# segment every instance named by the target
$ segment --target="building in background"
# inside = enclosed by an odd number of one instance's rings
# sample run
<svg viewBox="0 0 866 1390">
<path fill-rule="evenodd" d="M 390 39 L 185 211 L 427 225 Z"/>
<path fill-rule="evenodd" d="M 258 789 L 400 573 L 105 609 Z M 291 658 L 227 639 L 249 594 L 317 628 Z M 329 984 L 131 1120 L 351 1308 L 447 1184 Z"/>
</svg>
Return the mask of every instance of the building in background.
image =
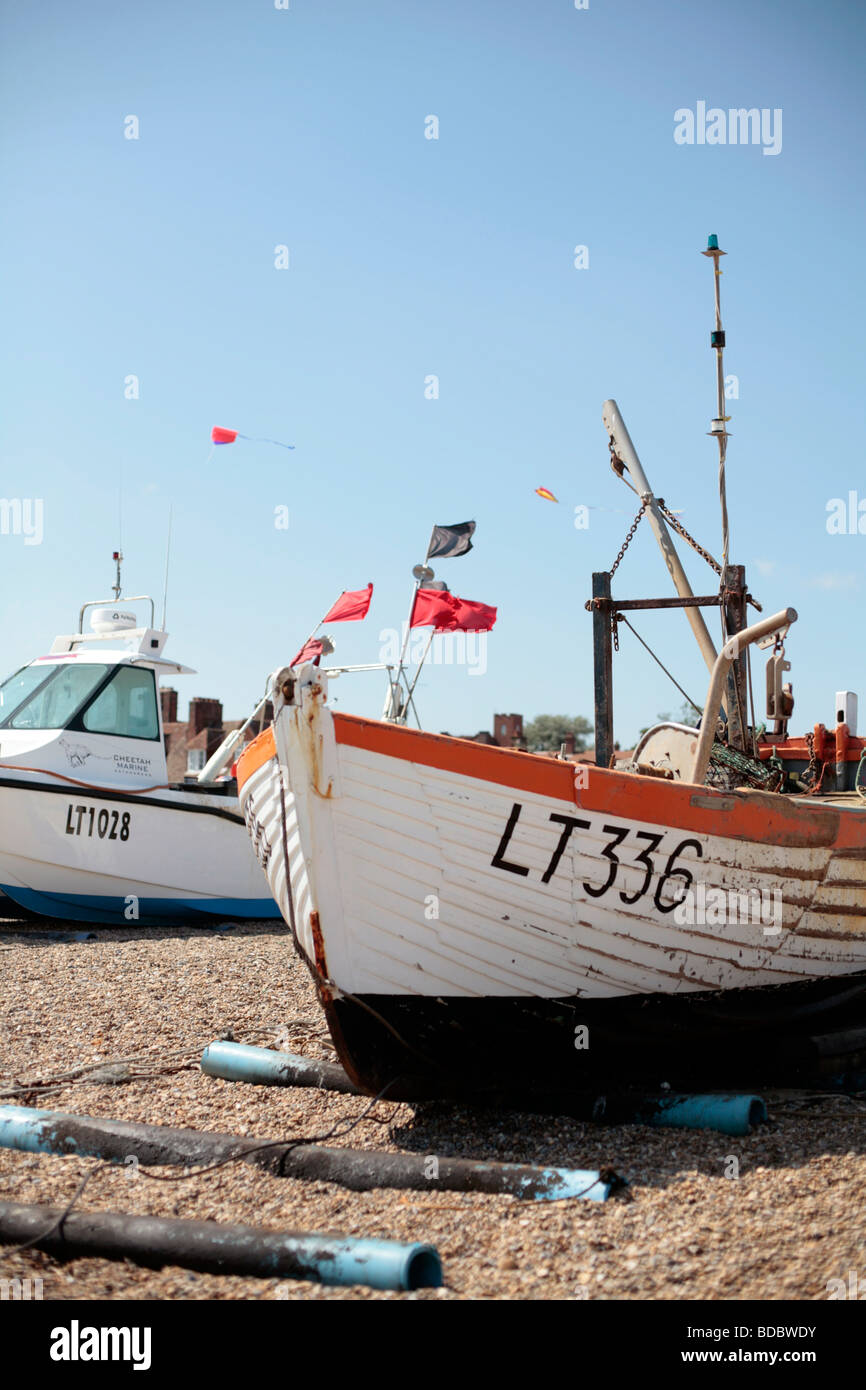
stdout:
<svg viewBox="0 0 866 1390">
<path fill-rule="evenodd" d="M 224 721 L 222 702 L 213 698 L 193 697 L 189 703 L 188 718 L 186 722 L 178 720 L 178 692 L 170 687 L 161 687 L 160 692 L 168 777 L 170 783 L 183 781 L 187 777 L 196 777 L 228 733 L 237 729 L 243 724 L 243 720 Z M 255 720 L 248 732 L 248 741 L 252 740 L 263 725 Z M 273 716 L 272 705 L 265 706 L 264 723 L 271 723 Z"/>
<path fill-rule="evenodd" d="M 457 735 L 471 741 L 507 748 L 515 748 L 526 752 L 526 746 L 523 729 L 523 715 L 513 714 L 494 714 L 493 719 L 493 732 L 481 731 L 474 735 Z"/>
<path fill-rule="evenodd" d="M 528 751 L 524 731 L 524 719 L 522 714 L 494 714 L 493 719 L 493 732 L 481 731 L 474 735 L 460 735 L 467 740 L 489 745 Z M 540 751 L 539 756 L 556 757 L 562 756 L 576 763 L 595 765 L 595 751 L 593 745 L 579 752 L 575 752 L 575 734 L 569 733 L 564 736 L 562 749 Z M 619 761 L 628 761 L 631 756 L 631 751 L 621 752 L 618 742 L 615 747 Z"/>
</svg>

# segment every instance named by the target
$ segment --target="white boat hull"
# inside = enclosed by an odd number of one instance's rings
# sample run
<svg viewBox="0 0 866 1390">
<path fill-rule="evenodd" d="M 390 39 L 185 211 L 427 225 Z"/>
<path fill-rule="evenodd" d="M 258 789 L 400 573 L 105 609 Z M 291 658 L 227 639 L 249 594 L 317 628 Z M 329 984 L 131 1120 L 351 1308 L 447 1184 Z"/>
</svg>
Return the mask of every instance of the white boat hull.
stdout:
<svg viewBox="0 0 866 1390">
<path fill-rule="evenodd" d="M 103 793 L 54 782 L 5 776 L 0 784 L 0 887 L 14 902 L 44 915 L 121 926 L 216 916 L 263 918 L 275 916 L 276 908 L 252 853 L 235 798 L 168 789 L 139 797 L 108 788 Z"/>
</svg>

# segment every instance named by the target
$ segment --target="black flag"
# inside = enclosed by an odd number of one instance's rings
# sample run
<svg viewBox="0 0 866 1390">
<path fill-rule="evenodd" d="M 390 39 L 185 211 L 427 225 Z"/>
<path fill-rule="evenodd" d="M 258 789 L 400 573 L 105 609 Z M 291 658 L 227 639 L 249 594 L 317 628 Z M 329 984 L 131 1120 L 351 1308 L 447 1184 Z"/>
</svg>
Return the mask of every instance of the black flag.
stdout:
<svg viewBox="0 0 866 1390">
<path fill-rule="evenodd" d="M 453 558 L 467 553 L 472 547 L 472 537 L 477 523 L 473 521 L 447 526 L 434 526 L 426 559 L 437 558 Z"/>
</svg>

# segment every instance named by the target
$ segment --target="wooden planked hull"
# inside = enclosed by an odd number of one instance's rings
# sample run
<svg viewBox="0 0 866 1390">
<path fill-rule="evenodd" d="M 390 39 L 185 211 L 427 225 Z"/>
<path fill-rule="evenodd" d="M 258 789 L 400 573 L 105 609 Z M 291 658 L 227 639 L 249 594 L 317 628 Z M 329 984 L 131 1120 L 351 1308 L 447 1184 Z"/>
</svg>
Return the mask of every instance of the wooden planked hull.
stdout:
<svg viewBox="0 0 866 1390">
<path fill-rule="evenodd" d="M 720 792 L 599 769 L 578 769 L 567 763 L 329 712 L 322 678 L 306 667 L 277 702 L 274 730 L 250 749 L 238 767 L 242 806 L 278 903 L 317 979 L 343 1062 L 373 1090 L 403 1070 L 416 1093 L 453 1093 L 458 1075 L 473 1093 L 519 1071 L 528 1079 L 559 1057 L 564 1077 L 593 1077 L 684 1063 L 683 1047 L 701 1047 L 704 1072 L 725 1035 L 729 1070 L 734 1070 L 731 1028 L 750 1034 L 749 1056 L 760 1042 L 769 1065 L 773 1038 L 811 1037 L 812 1023 L 848 1030 L 861 1020 L 866 960 L 866 819 L 862 813 L 756 792 Z M 577 1028 L 589 1028 L 589 1043 L 576 1046 Z"/>
</svg>

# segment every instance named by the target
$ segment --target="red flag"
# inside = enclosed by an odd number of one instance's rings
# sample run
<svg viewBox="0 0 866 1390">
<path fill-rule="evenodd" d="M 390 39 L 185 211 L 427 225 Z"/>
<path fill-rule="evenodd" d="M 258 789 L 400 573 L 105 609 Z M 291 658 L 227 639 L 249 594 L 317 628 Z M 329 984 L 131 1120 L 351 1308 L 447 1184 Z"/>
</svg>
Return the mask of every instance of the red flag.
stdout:
<svg viewBox="0 0 866 1390">
<path fill-rule="evenodd" d="M 356 621 L 365 618 L 369 609 L 373 591 L 373 584 L 369 583 L 366 588 L 358 591 L 344 591 L 336 602 L 322 620 L 322 624 L 332 622 Z"/>
<path fill-rule="evenodd" d="M 410 627 L 433 625 L 436 632 L 455 631 L 487 631 L 493 628 L 497 615 L 497 608 L 485 604 L 462 599 L 452 593 L 418 588 L 416 595 Z"/>
<path fill-rule="evenodd" d="M 289 664 L 293 667 L 297 666 L 307 661 L 312 661 L 314 665 L 318 665 L 323 651 L 322 643 L 317 639 L 311 639 L 306 642 L 304 646 Z"/>
<path fill-rule="evenodd" d="M 238 436 L 237 431 L 220 427 L 213 427 L 211 434 L 213 444 L 229 444 L 235 442 Z"/>
<path fill-rule="evenodd" d="M 453 626 L 454 609 L 453 604 L 453 597 L 449 592 L 419 588 L 416 592 L 409 627 L 434 625 L 436 631 L 443 631 Z"/>
<path fill-rule="evenodd" d="M 497 608 L 480 602 L 465 600 L 453 596 L 457 605 L 453 630 L 470 631 L 490 631 L 495 624 L 497 616 Z"/>
</svg>

